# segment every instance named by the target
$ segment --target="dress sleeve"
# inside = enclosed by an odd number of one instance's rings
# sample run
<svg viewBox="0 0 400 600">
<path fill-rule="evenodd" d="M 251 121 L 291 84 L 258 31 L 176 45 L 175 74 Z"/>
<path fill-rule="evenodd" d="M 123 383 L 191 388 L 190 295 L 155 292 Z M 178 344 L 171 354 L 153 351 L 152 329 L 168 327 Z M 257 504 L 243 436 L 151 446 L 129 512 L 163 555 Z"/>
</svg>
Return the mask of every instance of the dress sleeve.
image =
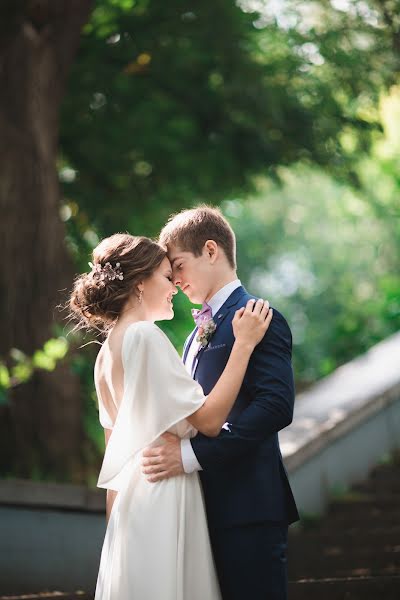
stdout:
<svg viewBox="0 0 400 600">
<path fill-rule="evenodd" d="M 154 324 L 147 322 L 133 323 L 126 331 L 122 345 L 122 359 L 124 371 L 124 393 L 109 441 L 107 445 L 97 487 L 120 490 L 126 478 L 125 468 L 130 461 L 140 450 L 149 445 L 174 425 L 192 414 L 204 404 L 205 398 L 202 387 L 189 376 L 178 354 L 164 333 Z"/>
</svg>

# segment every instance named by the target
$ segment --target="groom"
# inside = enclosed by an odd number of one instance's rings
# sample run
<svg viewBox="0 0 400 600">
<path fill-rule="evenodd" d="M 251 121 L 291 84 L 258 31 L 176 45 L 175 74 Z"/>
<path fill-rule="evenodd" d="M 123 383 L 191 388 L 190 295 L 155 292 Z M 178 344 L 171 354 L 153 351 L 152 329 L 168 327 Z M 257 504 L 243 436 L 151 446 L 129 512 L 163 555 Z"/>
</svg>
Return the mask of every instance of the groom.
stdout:
<svg viewBox="0 0 400 600">
<path fill-rule="evenodd" d="M 144 451 L 143 469 L 151 482 L 198 470 L 202 481 L 212 547 L 224 600 L 287 600 L 287 526 L 299 518 L 282 459 L 277 433 L 293 421 L 294 389 L 291 361 L 292 340 L 290 330 L 283 316 L 276 309 L 266 336 L 253 352 L 241 390 L 224 427 L 216 438 L 209 438 L 199 433 L 190 440 L 181 440 L 170 434 L 165 435 L 166 445 Z M 160 243 L 167 248 L 173 271 L 173 280 L 194 304 L 203 304 L 201 317 L 212 325 L 205 328 L 205 347 L 197 341 L 198 326 L 185 342 L 183 358 L 186 368 L 208 394 L 219 379 L 226 365 L 234 340 L 231 322 L 237 309 L 245 305 L 250 296 L 236 276 L 235 236 L 230 226 L 218 209 L 201 206 L 173 216 L 160 233 Z"/>
</svg>

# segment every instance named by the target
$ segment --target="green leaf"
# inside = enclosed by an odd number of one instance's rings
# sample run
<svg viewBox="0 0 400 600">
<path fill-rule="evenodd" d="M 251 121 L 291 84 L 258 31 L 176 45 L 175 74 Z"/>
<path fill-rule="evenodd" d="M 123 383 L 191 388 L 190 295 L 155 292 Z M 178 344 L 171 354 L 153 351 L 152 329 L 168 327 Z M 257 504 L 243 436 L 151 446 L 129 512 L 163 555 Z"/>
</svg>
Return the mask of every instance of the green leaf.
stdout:
<svg viewBox="0 0 400 600">
<path fill-rule="evenodd" d="M 49 356 L 42 350 L 39 350 L 34 353 L 32 360 L 32 363 L 34 367 L 43 369 L 47 371 L 53 371 L 56 366 L 56 362 L 53 358 Z"/>
<path fill-rule="evenodd" d="M 33 368 L 30 362 L 21 362 L 12 368 L 11 372 L 13 380 L 14 378 L 19 383 L 26 383 L 31 377 L 33 372 Z"/>
<path fill-rule="evenodd" d="M 10 386 L 10 376 L 9 372 L 7 368 L 4 364 L 0 363 L 0 388 L 9 388 Z"/>
<path fill-rule="evenodd" d="M 62 337 L 54 338 L 47 341 L 44 345 L 43 350 L 46 356 L 57 361 L 63 359 L 66 355 L 69 349 L 69 345 L 66 339 Z"/>
<path fill-rule="evenodd" d="M 10 351 L 10 355 L 12 359 L 16 362 L 23 362 L 27 360 L 27 355 L 23 352 L 20 350 L 16 348 L 12 348 Z"/>
</svg>

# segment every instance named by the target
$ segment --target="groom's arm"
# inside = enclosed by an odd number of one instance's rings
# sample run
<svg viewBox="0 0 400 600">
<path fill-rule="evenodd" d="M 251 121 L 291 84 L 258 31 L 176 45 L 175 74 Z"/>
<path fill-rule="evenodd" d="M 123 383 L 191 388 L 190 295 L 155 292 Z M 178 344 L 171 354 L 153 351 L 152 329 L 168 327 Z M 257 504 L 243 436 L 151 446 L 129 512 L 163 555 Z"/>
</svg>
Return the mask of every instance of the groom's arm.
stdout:
<svg viewBox="0 0 400 600">
<path fill-rule="evenodd" d="M 270 327 L 261 343 L 257 346 L 251 358 L 244 382 L 244 388 L 249 397 L 249 405 L 234 422 L 228 424 L 230 431 L 223 429 L 217 438 L 209 438 L 200 433 L 189 441 L 199 463 L 204 470 L 215 470 L 220 469 L 241 457 L 256 450 L 259 444 L 291 423 L 293 417 L 294 399 L 294 386 L 291 359 L 292 340 L 290 330 L 281 314 L 275 311 Z"/>
<path fill-rule="evenodd" d="M 294 401 L 294 386 L 291 359 L 292 340 L 290 330 L 283 316 L 274 309 L 274 315 L 269 328 L 263 340 L 256 348 L 250 360 L 243 386 L 249 398 L 249 405 L 234 422 L 229 424 L 230 431 L 223 429 L 217 438 L 209 438 L 200 433 L 190 440 L 182 441 L 189 444 L 188 453 L 183 457 L 185 465 L 182 465 L 181 439 L 169 433 L 164 435 L 165 445 L 148 448 L 143 451 L 143 471 L 149 481 L 155 482 L 202 468 L 206 470 L 218 470 L 236 461 L 242 456 L 254 452 L 263 441 L 291 423 L 293 415 Z"/>
</svg>

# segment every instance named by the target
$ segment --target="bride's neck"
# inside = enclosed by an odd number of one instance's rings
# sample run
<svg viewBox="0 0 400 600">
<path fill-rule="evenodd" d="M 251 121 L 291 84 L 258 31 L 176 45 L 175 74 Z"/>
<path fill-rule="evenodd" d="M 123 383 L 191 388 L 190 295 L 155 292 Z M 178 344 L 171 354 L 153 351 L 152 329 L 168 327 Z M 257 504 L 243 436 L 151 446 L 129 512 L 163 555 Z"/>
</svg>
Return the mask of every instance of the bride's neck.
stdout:
<svg viewBox="0 0 400 600">
<path fill-rule="evenodd" d="M 130 304 L 125 305 L 119 316 L 117 321 L 119 324 L 124 323 L 132 323 L 140 321 L 151 321 L 144 305 L 138 302 L 128 303 Z"/>
</svg>

